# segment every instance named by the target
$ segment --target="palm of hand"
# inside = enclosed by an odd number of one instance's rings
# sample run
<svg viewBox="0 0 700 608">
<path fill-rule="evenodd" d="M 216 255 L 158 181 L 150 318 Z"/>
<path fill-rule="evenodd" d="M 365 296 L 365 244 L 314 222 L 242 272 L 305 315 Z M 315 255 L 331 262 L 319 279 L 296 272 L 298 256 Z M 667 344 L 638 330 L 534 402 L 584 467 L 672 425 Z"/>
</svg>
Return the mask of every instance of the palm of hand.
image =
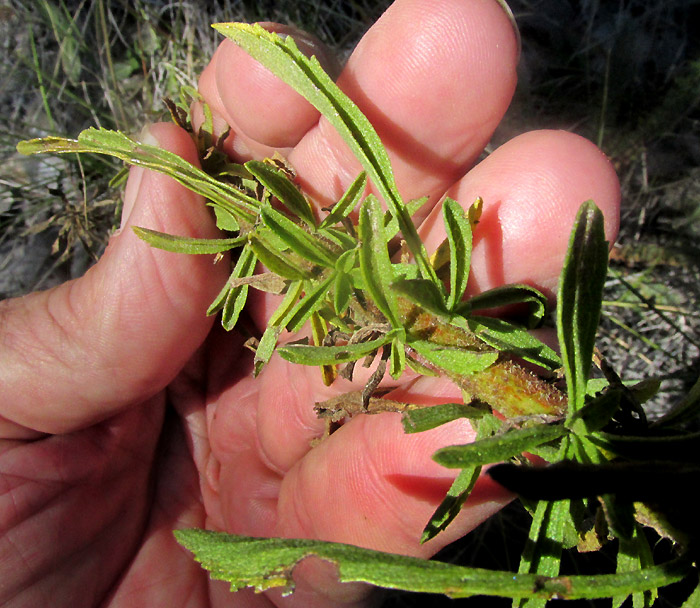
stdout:
<svg viewBox="0 0 700 608">
<path fill-rule="evenodd" d="M 459 421 L 420 435 L 404 436 L 397 414 L 357 417 L 313 450 L 309 442 L 324 432 L 310 405 L 348 388 L 347 382 L 324 388 L 316 368 L 293 367 L 275 357 L 256 381 L 250 376 L 250 357 L 237 334 L 224 335 L 202 314 L 224 281 L 227 269 L 204 258 L 173 258 L 172 254 L 148 250 L 127 230 L 113 239 L 102 261 L 82 281 L 5 308 L 5 334 L 18 343 L 25 327 L 49 344 L 43 366 L 30 388 L 25 381 L 26 360 L 7 351 L 8 400 L 0 415 L 21 427 L 8 437 L 33 429 L 56 434 L 36 441 L 9 439 L 0 442 L 0 468 L 5 486 L 2 561 L 16 565 L 5 593 L 20 605 L 120 605 L 219 606 L 268 603 L 266 596 L 230 595 L 223 584 L 213 584 L 172 538 L 172 528 L 204 526 L 245 535 L 303 536 L 353 543 L 390 551 L 427 556 L 492 513 L 508 498 L 486 481 L 452 527 L 432 543 L 418 546 L 419 533 L 451 482 L 452 475 L 428 458 L 438 447 L 469 440 L 470 428 Z M 462 178 L 507 108 L 514 84 L 515 42 L 509 23 L 495 2 L 444 1 L 438 6 L 417 0 L 400 0 L 367 35 L 338 81 L 373 121 L 389 149 L 404 198 L 430 194 L 432 204 L 446 191 L 465 205 L 481 194 L 487 203 L 474 243 L 472 292 L 505 282 L 525 281 L 550 291 L 555 284 L 573 217 L 581 201 L 592 197 L 606 213 L 608 237 L 614 237 L 619 196 L 614 175 L 606 161 L 590 143 L 565 133 L 544 132 L 518 137 Z M 237 158 L 260 157 L 280 149 L 298 170 L 303 187 L 325 205 L 337 198 L 358 170 L 339 140 L 305 103 L 231 45 L 223 45 L 202 77 L 200 88 L 215 112 L 234 128 L 227 148 Z M 137 170 L 130 176 L 123 225 L 141 225 L 172 233 L 212 236 L 216 233 L 200 199 L 164 178 Z M 317 564 L 302 567 L 299 592 L 285 601 L 306 606 L 361 601 L 367 590 L 357 586 L 341 590 Z M 459 392 L 438 378 L 399 383 L 394 398 L 433 403 L 458 400 Z M 192 142 L 172 125 L 156 125 L 150 132 L 162 145 L 194 161 Z M 438 212 L 429 214 L 420 230 L 430 252 L 442 239 Z M 263 298 L 249 312 L 260 326 L 271 307 Z M 70 337 L 60 350 L 49 342 L 55 333 Z M 422 23 L 428 14 L 440 23 L 435 32 Z M 391 52 L 404 47 L 400 59 Z"/>
</svg>

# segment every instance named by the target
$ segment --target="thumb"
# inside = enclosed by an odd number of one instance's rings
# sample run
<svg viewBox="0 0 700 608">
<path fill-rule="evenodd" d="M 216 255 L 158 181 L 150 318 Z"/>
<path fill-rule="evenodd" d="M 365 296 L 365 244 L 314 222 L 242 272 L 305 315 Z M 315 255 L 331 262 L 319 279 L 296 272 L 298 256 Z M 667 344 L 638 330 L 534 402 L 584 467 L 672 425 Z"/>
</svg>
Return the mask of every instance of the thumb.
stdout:
<svg viewBox="0 0 700 608">
<path fill-rule="evenodd" d="M 6 437 L 28 436 L 26 429 L 50 433 L 62 433 L 90 425 L 155 394 L 169 383 L 206 337 L 212 322 L 204 313 L 224 283 L 227 272 L 225 263 L 212 264 L 212 256 L 189 256 L 152 249 L 129 229 L 136 225 L 170 233 L 199 237 L 216 237 L 216 228 L 201 198 L 163 174 L 132 167 L 126 190 L 122 228 L 112 237 L 102 259 L 81 278 L 49 290 L 0 303 L 0 381 L 3 397 L 0 407 L 0 433 Z M 177 153 L 193 164 L 198 163 L 196 150 L 188 134 L 171 123 L 152 125 L 142 139 Z"/>
</svg>

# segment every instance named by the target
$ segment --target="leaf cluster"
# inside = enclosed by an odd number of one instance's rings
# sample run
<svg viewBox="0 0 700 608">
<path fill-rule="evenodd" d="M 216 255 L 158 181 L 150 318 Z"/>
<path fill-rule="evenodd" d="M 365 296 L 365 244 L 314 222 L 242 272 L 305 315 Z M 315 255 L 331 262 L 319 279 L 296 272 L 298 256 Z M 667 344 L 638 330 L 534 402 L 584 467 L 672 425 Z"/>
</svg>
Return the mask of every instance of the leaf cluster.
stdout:
<svg viewBox="0 0 700 608">
<path fill-rule="evenodd" d="M 230 331 L 240 320 L 250 288 L 283 295 L 263 334 L 253 341 L 256 375 L 275 353 L 294 364 L 318 366 L 325 382 L 331 384 L 339 373 L 351 379 L 356 363 L 376 366 L 359 399 L 359 411 L 402 411 L 406 433 L 422 432 L 459 418 L 468 418 L 477 431 L 476 442 L 439 449 L 433 458 L 445 467 L 460 469 L 455 481 L 424 529 L 422 542 L 432 539 L 455 519 L 486 465 L 507 462 L 488 469 L 493 478 L 522 495 L 532 510 L 533 522 L 517 574 L 463 569 L 335 545 L 294 540 L 262 540 L 192 531 L 178 531 L 178 537 L 216 577 L 231 581 L 232 588 L 289 586 L 292 566 L 310 553 L 338 563 L 340 578 L 420 591 L 438 591 L 457 596 L 483 594 L 512 596 L 517 606 L 543 606 L 548 598 L 612 597 L 617 607 L 632 593 L 635 606 L 651 606 L 658 586 L 671 583 L 689 571 L 686 558 L 663 567 L 655 566 L 642 526 L 650 524 L 687 546 L 694 531 L 689 516 L 675 514 L 675 526 L 665 520 L 673 501 L 659 502 L 653 484 L 669 472 L 654 461 L 678 463 L 690 480 L 698 481 L 699 467 L 690 447 L 697 437 L 681 432 L 679 425 L 698 414 L 699 390 L 657 426 L 647 424 L 640 404 L 649 394 L 648 386 L 628 387 L 601 362 L 605 378 L 591 379 L 595 340 L 607 267 L 607 253 L 602 214 L 591 200 L 582 205 L 574 226 L 560 282 L 556 320 L 561 356 L 528 332 L 548 319 L 546 297 L 528 285 L 509 285 L 467 298 L 473 232 L 482 211 L 480 198 L 468 209 L 448 197 L 441 203 L 446 239 L 429 257 L 410 217 L 426 200 L 404 202 L 397 189 L 386 151 L 369 121 L 323 71 L 317 61 L 301 54 L 291 38 L 283 39 L 255 25 L 221 24 L 215 26 L 318 108 L 341 135 L 364 168 L 339 200 L 322 214 L 296 185 L 294 171 L 280 158 L 236 164 L 228 161 L 211 132 L 211 117 L 205 113 L 205 126 L 193 135 L 199 147 L 203 169 L 196 168 L 175 155 L 114 132 L 90 129 L 74 140 L 51 138 L 20 143 L 21 152 L 94 152 L 116 156 L 127 162 L 164 172 L 204 197 L 226 237 L 202 240 L 136 228 L 136 234 L 155 247 L 186 254 L 232 254 L 230 277 L 208 310 Z M 421 374 L 446 376 L 462 389 L 465 401 L 423 409 L 401 406 L 372 395 L 386 372 L 398 379 L 408 367 Z M 594 577 L 560 577 L 559 569 L 564 548 L 599 546 L 618 538 L 617 574 Z M 519 323 L 488 316 L 488 310 L 517 304 L 528 310 Z M 316 405 L 336 420 L 351 411 L 348 398 Z M 170 104 L 175 122 L 191 130 L 185 110 Z M 545 380 L 522 367 L 521 360 L 537 366 L 553 378 Z M 526 453 L 553 463 L 550 467 L 533 467 Z M 565 392 L 557 386 L 555 371 L 565 377 Z M 590 528 L 587 515 L 600 523 Z"/>
</svg>

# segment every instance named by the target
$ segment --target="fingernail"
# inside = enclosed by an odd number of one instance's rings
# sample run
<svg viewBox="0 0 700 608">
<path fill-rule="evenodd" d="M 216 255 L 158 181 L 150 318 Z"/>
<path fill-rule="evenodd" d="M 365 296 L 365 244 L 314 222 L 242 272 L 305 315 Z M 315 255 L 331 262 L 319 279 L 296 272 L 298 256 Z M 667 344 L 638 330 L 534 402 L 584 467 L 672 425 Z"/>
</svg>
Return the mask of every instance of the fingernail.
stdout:
<svg viewBox="0 0 700 608">
<path fill-rule="evenodd" d="M 141 167 L 131 167 L 124 195 L 121 220 L 119 229 L 115 232 L 114 237 L 121 233 L 128 223 L 137 199 L 145 169 Z"/>
<path fill-rule="evenodd" d="M 515 33 L 517 44 L 517 60 L 519 60 L 521 55 L 522 47 L 522 41 L 518 25 L 513 13 L 511 9 L 505 0 L 496 0 L 506 14 L 512 26 Z"/>
<path fill-rule="evenodd" d="M 342 68 L 340 63 L 334 53 L 330 52 L 324 43 L 316 37 L 309 33 L 292 25 L 285 25 L 269 22 L 260 22 L 260 25 L 269 31 L 276 33 L 282 36 L 291 36 L 302 53 L 308 57 L 315 56 L 325 71 L 334 79 L 338 77 Z"/>
<path fill-rule="evenodd" d="M 128 225 L 129 219 L 133 211 L 140 189 L 145 169 L 141 167 L 132 167 L 130 172 L 125 191 L 120 226 L 119 230 L 114 234 L 117 235 Z M 157 138 L 151 133 L 147 124 L 142 130 L 138 138 L 139 142 L 149 145 L 159 145 Z"/>
</svg>

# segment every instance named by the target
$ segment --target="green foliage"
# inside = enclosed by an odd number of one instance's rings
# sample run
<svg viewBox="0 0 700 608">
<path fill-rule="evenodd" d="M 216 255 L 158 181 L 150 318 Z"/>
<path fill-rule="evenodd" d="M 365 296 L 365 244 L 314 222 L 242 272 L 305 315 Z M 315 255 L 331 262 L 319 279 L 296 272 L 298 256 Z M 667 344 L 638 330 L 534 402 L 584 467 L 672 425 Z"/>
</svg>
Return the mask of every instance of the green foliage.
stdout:
<svg viewBox="0 0 700 608">
<path fill-rule="evenodd" d="M 242 167 L 220 157 L 200 170 L 175 155 L 114 132 L 90 128 L 73 141 L 56 137 L 20 143 L 20 152 L 90 152 L 108 155 L 170 175 L 202 197 L 215 211 L 218 227 L 229 233 L 226 238 L 207 240 L 168 235 L 138 227 L 135 233 L 155 247 L 183 253 L 218 254 L 240 246 L 230 278 L 207 312 L 222 312 L 222 326 L 232 330 L 244 308 L 250 287 L 285 295 L 257 343 L 254 363 L 256 376 L 275 353 L 291 363 L 320 367 L 325 382 L 331 383 L 340 364 L 348 378 L 358 360 L 375 361 L 377 367 L 361 395 L 361 411 L 367 412 L 374 390 L 386 371 L 397 380 L 408 366 L 420 373 L 446 376 L 462 389 L 466 403 L 407 410 L 403 419 L 406 432 L 423 432 L 459 418 L 468 418 L 478 432 L 474 443 L 444 447 L 433 458 L 445 467 L 461 469 L 446 496 L 426 525 L 421 540 L 427 541 L 449 526 L 465 503 L 484 465 L 507 461 L 488 470 L 495 480 L 535 503 L 532 525 L 517 573 L 468 569 L 336 544 L 294 539 L 255 539 L 195 530 L 176 532 L 177 537 L 215 577 L 229 581 L 235 590 L 249 585 L 259 590 L 280 586 L 290 588 L 292 566 L 312 554 L 337 564 L 340 580 L 367 582 L 386 587 L 443 593 L 457 597 L 479 594 L 511 597 L 519 607 L 543 606 L 548 598 L 614 598 L 617 604 L 632 593 L 636 605 L 647 605 L 658 587 L 676 581 L 690 570 L 685 558 L 655 567 L 640 529 L 645 520 L 633 503 L 656 498 L 642 480 L 626 493 L 619 475 L 659 479 L 667 470 L 654 465 L 647 453 L 683 465 L 684 478 L 697 481 L 696 435 L 678 430 L 678 424 L 698 414 L 697 390 L 653 430 L 639 414 L 639 398 L 645 390 L 626 387 L 610 370 L 601 382 L 589 378 L 608 259 L 602 214 L 592 201 L 583 203 L 574 225 L 559 285 L 557 319 L 561 357 L 527 331 L 547 321 L 546 297 L 528 285 L 508 285 L 464 300 L 471 260 L 472 232 L 481 211 L 480 199 L 467 210 L 449 197 L 442 205 L 447 239 L 430 259 L 410 218 L 423 199 L 404 204 L 398 192 L 387 154 L 370 122 L 323 71 L 317 61 L 300 53 L 291 37 L 284 39 L 257 26 L 221 24 L 214 26 L 316 106 L 342 136 L 364 169 L 320 222 L 314 208 L 295 183 L 292 170 L 275 160 L 251 161 Z M 584 534 L 578 512 L 587 507 L 606 520 L 610 534 L 620 539 L 616 574 L 585 577 L 559 577 L 561 553 Z M 566 399 L 558 387 L 522 368 L 519 358 L 565 376 Z M 514 305 L 529 310 L 522 324 L 475 314 Z M 299 332 L 311 319 L 313 345 L 307 338 L 277 346 L 282 331 Z M 397 261 L 391 241 L 399 232 L 414 261 Z M 201 157 L 211 160 L 212 134 L 196 133 Z M 554 462 L 548 467 L 533 467 L 522 453 L 544 456 Z M 366 191 L 369 181 L 387 208 Z M 662 534 L 675 534 L 661 523 Z M 267 269 L 257 273 L 258 261 Z"/>
<path fill-rule="evenodd" d="M 557 330 L 567 382 L 571 414 L 583 407 L 602 301 L 602 291 L 607 269 L 608 252 L 602 214 L 591 200 L 582 205 L 572 234 L 559 285 L 557 313 Z"/>
<path fill-rule="evenodd" d="M 306 557 L 315 556 L 337 565 L 340 582 L 365 582 L 389 588 L 432 593 L 446 593 L 452 597 L 467 597 L 477 595 L 498 595 L 517 598 L 537 597 L 548 598 L 592 599 L 612 596 L 622 589 L 643 591 L 678 581 L 688 572 L 688 563 L 683 560 L 634 572 L 617 575 L 546 577 L 530 574 L 517 574 L 462 567 L 415 558 L 378 552 L 348 545 L 303 539 L 266 539 L 232 535 L 202 530 L 191 529 L 175 531 L 178 541 L 191 550 L 213 578 L 228 581 L 233 591 L 251 586 L 259 591 L 279 587 L 287 591 L 293 591 L 292 568 Z"/>
</svg>

